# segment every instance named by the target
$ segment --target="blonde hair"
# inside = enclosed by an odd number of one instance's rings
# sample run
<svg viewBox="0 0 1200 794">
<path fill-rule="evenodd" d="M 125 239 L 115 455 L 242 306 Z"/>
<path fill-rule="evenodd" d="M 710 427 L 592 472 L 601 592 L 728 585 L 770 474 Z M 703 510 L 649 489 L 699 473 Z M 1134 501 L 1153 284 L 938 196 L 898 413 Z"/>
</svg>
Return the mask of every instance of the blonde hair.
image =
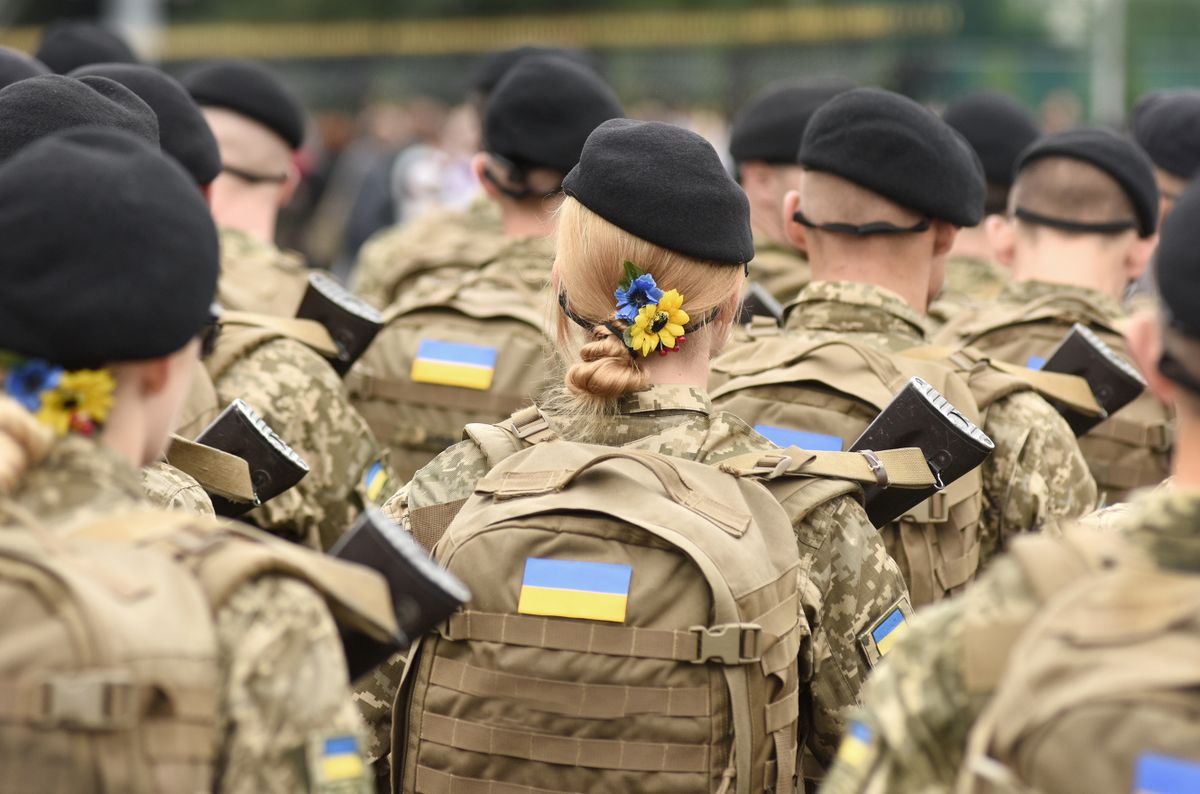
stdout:
<svg viewBox="0 0 1200 794">
<path fill-rule="evenodd" d="M 8 396 L 0 395 L 0 494 L 9 494 L 17 487 L 28 470 L 43 461 L 49 452 L 54 440 L 53 432 L 38 421 L 34 415 Z"/>
<path fill-rule="evenodd" d="M 555 320 L 558 349 L 569 365 L 565 377 L 566 399 L 560 399 L 558 408 L 578 413 L 600 414 L 610 410 L 618 397 L 644 389 L 649 382 L 640 357 L 634 359 L 620 336 L 626 324 L 617 320 L 614 293 L 624 274 L 623 264 L 627 259 L 654 277 L 661 290 L 677 289 L 685 298 L 684 308 L 694 324 L 706 319 L 714 310 L 718 313 L 703 332 L 726 330 L 733 321 L 744 277 L 743 268 L 696 259 L 659 246 L 624 231 L 583 206 L 573 198 L 567 196 L 558 213 L 555 283 L 575 315 L 593 325 L 587 342 L 578 346 L 573 334 L 576 324 L 561 311 Z"/>
</svg>

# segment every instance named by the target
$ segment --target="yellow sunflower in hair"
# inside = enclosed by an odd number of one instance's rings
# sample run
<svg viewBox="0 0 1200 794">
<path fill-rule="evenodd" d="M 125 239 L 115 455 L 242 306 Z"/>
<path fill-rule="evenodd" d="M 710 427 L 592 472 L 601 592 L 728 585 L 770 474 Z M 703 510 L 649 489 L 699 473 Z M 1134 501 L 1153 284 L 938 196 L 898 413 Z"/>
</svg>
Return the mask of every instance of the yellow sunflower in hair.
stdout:
<svg viewBox="0 0 1200 794">
<path fill-rule="evenodd" d="M 676 290 L 672 289 L 664 293 L 656 305 L 649 305 L 641 307 L 633 324 L 629 329 L 627 344 L 644 357 L 648 355 L 656 349 L 660 349 L 660 354 L 679 349 L 677 344 L 684 341 L 684 327 L 689 321 L 689 315 L 682 308 L 684 297 Z"/>
<path fill-rule="evenodd" d="M 115 383 L 111 375 L 105 370 L 82 370 L 64 373 L 55 387 L 42 393 L 41 406 L 37 414 L 39 420 L 52 428 L 61 436 L 71 430 L 88 436 L 94 433 L 98 425 L 103 424 L 112 406 Z"/>
</svg>

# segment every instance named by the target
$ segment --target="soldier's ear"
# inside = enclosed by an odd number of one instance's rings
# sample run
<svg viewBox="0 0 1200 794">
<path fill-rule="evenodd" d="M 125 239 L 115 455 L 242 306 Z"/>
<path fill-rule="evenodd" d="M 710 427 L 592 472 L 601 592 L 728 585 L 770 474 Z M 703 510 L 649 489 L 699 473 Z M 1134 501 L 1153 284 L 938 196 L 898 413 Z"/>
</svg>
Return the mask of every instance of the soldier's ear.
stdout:
<svg viewBox="0 0 1200 794">
<path fill-rule="evenodd" d="M 1135 281 L 1143 275 L 1148 267 L 1158 243 L 1158 233 L 1151 237 L 1143 239 L 1136 239 L 1127 253 L 1125 263 L 1125 273 L 1127 282 Z"/>
<path fill-rule="evenodd" d="M 934 220 L 932 227 L 934 234 L 934 247 L 933 254 L 935 259 L 944 257 L 951 249 L 958 232 L 958 228 L 952 224 L 948 222 L 940 220 Z"/>
<path fill-rule="evenodd" d="M 473 175 L 487 196 L 494 201 L 499 199 L 502 195 L 493 180 L 489 178 L 487 174 L 490 164 L 490 159 L 485 152 L 478 152 L 470 159 L 470 168 Z"/>
<path fill-rule="evenodd" d="M 800 193 L 796 190 L 789 190 L 784 197 L 782 209 L 783 217 L 783 227 L 789 242 L 801 252 L 807 253 L 806 228 L 795 220 L 794 216 L 800 208 Z"/>
<path fill-rule="evenodd" d="M 1158 366 L 1162 353 L 1163 344 L 1161 323 L 1152 310 L 1142 310 L 1128 318 L 1124 325 L 1123 331 L 1132 359 L 1147 382 L 1149 390 L 1164 403 L 1172 404 L 1176 393 L 1176 386 L 1160 373 Z"/>
<path fill-rule="evenodd" d="M 301 172 L 294 156 L 289 162 L 285 180 L 280 186 L 277 203 L 279 207 L 284 207 L 291 201 L 302 180 Z"/>
<path fill-rule="evenodd" d="M 1007 267 L 1012 266 L 1015 253 L 1016 237 L 1016 230 L 1014 225 L 1005 215 L 994 214 L 986 217 L 984 222 L 985 230 L 993 255 L 997 262 Z"/>
</svg>

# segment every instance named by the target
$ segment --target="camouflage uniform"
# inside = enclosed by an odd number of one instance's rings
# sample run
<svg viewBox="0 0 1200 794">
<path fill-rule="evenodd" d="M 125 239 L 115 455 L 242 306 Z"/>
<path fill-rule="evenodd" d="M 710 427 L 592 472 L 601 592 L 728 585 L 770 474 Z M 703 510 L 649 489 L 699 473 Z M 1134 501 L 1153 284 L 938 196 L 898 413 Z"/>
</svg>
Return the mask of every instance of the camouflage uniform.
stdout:
<svg viewBox="0 0 1200 794">
<path fill-rule="evenodd" d="M 1011 279 L 1010 272 L 996 262 L 982 258 L 962 256 L 947 257 L 945 264 L 945 279 L 942 289 L 929 307 L 928 314 L 933 323 L 940 326 L 977 305 L 986 305 L 994 303 Z"/>
<path fill-rule="evenodd" d="M 866 685 L 859 719 L 871 734 L 865 753 L 842 755 L 821 790 L 823 794 L 854 794 L 872 792 L 950 793 L 963 760 L 968 734 L 992 696 L 990 691 L 973 691 L 965 682 L 963 658 L 966 632 L 1029 624 L 1042 607 L 1018 562 L 1003 556 L 960 598 L 935 605 L 918 616 Z M 1196 527 L 1200 525 L 1200 493 L 1175 491 L 1165 488 L 1142 493 L 1107 528 L 1125 535 L 1157 564 L 1172 569 L 1200 572 L 1200 551 Z"/>
<path fill-rule="evenodd" d="M 215 613 L 222 682 L 218 715 L 221 732 L 217 791 L 226 794 L 310 791 L 308 761 L 316 763 L 308 743 L 328 736 L 362 735 L 361 721 L 348 696 L 346 663 L 338 631 L 323 599 L 308 586 L 289 577 L 267 574 L 242 585 Z M 52 528 L 83 519 L 148 508 L 138 471 L 112 452 L 87 439 L 70 436 L 58 442 L 44 462 L 27 473 L 16 493 L 0 499 L 0 516 L 13 504 Z"/>
<path fill-rule="evenodd" d="M 498 205 L 481 195 L 465 212 L 434 210 L 406 224 L 389 228 L 375 235 L 362 248 L 351 278 L 351 289 L 361 297 L 382 310 L 411 293 L 414 280 L 421 278 L 427 285 L 445 283 L 493 258 L 498 246 L 504 242 Z"/>
<path fill-rule="evenodd" d="M 221 265 L 217 300 L 225 309 L 291 317 L 295 316 L 307 287 L 309 270 L 298 254 L 283 251 L 272 244 L 262 241 L 243 231 L 223 226 L 220 231 Z"/>
<path fill-rule="evenodd" d="M 821 505 L 795 526 L 808 579 L 800 585 L 813 634 L 810 647 L 801 651 L 801 678 L 809 681 L 811 702 L 802 708 L 812 726 L 807 748 L 821 765 L 829 764 L 846 715 L 870 669 L 858 646 L 858 637 L 906 596 L 904 582 L 858 502 L 845 495 Z M 731 414 L 714 413 L 704 390 L 682 386 L 655 386 L 621 399 L 616 414 L 598 422 L 550 420 L 557 435 L 566 439 L 656 452 L 712 464 L 737 455 L 774 447 Z M 441 454 L 385 505 L 385 512 L 406 526 L 408 510 L 454 501 L 469 496 L 489 468 L 483 454 L 472 441 L 464 441 Z M 403 665 L 395 660 L 377 670 L 357 694 L 360 706 L 375 734 L 371 757 L 376 760 L 387 754 L 391 711 Z"/>
<path fill-rule="evenodd" d="M 947 343 L 963 343 L 1016 364 L 1026 365 L 1030 354 L 1047 357 L 1076 322 L 1091 327 L 1114 351 L 1128 359 L 1128 350 L 1119 330 L 1126 315 L 1117 300 L 1090 288 L 1033 281 L 1012 282 L 1003 291 L 994 310 L 964 316 L 942 328 L 937 337 Z M 1079 445 L 1107 502 L 1123 501 L 1135 489 L 1156 485 L 1167 477 L 1173 436 L 1172 412 L 1148 390 L 1116 414 L 1079 439 Z M 1036 301 L 1038 318 L 1023 322 L 1022 314 Z"/>
<path fill-rule="evenodd" d="M 164 462 L 157 462 L 145 467 L 141 470 L 142 483 L 146 494 L 152 504 L 160 508 L 185 512 L 197 515 L 215 516 L 211 499 L 201 485 L 188 474 Z"/>
<path fill-rule="evenodd" d="M 298 485 L 247 515 L 247 520 L 275 534 L 295 539 L 317 550 L 328 549 L 350 525 L 368 502 L 366 476 L 373 464 L 381 460 L 381 449 L 362 417 L 353 409 L 344 385 L 327 361 L 303 344 L 289 338 L 276 337 L 246 351 L 214 380 L 216 392 L 223 406 L 239 398 L 260 414 L 270 427 L 304 459 L 311 470 Z M 222 334 L 217 346 L 238 344 L 236 329 Z"/>
<path fill-rule="evenodd" d="M 753 281 L 760 284 L 781 303 L 785 304 L 795 298 L 798 292 L 811 280 L 811 270 L 805 255 L 793 248 L 779 243 L 757 232 L 753 235 L 755 255 L 750 264 L 750 276 Z"/>
<path fill-rule="evenodd" d="M 982 466 L 984 505 L 981 521 L 981 561 L 996 553 L 1014 533 L 1057 527 L 1062 520 L 1080 517 L 1096 507 L 1096 486 L 1068 424 L 1045 400 L 1031 391 L 1022 391 L 1001 398 L 987 408 L 981 427 L 995 443 L 995 450 Z M 873 285 L 844 282 L 814 282 L 804 289 L 790 307 L 785 327 L 791 333 L 815 340 L 842 339 L 897 353 L 927 344 L 927 323 L 899 295 Z"/>
</svg>

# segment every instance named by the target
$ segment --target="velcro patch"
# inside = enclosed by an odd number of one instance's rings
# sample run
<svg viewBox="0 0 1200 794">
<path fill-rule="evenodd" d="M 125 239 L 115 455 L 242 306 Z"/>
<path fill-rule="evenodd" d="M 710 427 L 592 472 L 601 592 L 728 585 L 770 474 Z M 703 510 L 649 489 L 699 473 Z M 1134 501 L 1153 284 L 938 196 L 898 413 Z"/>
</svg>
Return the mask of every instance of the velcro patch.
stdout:
<svg viewBox="0 0 1200 794">
<path fill-rule="evenodd" d="M 308 750 L 311 790 L 320 794 L 349 794 L 367 790 L 367 769 L 360 752 L 359 741 L 353 734 L 344 734 L 329 736 L 315 736 L 310 739 Z"/>
<path fill-rule="evenodd" d="M 891 649 L 895 643 L 908 628 L 908 620 L 912 614 L 911 604 L 905 595 L 890 608 L 865 632 L 857 638 L 870 667 L 874 667 Z"/>
<path fill-rule="evenodd" d="M 853 721 L 850 726 L 840 745 L 837 755 L 837 761 L 853 768 L 860 768 L 869 756 L 873 737 L 873 732 L 870 727 L 860 721 Z"/>
<path fill-rule="evenodd" d="M 367 499 L 372 502 L 377 502 L 384 489 L 388 482 L 388 476 L 382 464 L 382 461 L 375 461 L 367 470 L 364 476 L 363 485 Z"/>
<path fill-rule="evenodd" d="M 424 339 L 420 343 L 409 375 L 414 382 L 448 386 L 478 390 L 489 390 L 492 384 L 497 358 L 497 348 L 483 345 Z"/>
<path fill-rule="evenodd" d="M 619 623 L 625 622 L 632 569 L 630 565 L 527 557 L 519 599 L 518 612 L 522 614 L 596 620 Z"/>
<path fill-rule="evenodd" d="M 1025 367 L 1034 370 L 1041 370 L 1044 366 L 1046 362 L 1046 358 L 1037 355 L 1028 357 Z"/>
<path fill-rule="evenodd" d="M 1195 794 L 1200 791 L 1200 763 L 1168 756 L 1146 753 L 1139 757 L 1135 773 L 1133 792 L 1137 794 Z"/>
</svg>

